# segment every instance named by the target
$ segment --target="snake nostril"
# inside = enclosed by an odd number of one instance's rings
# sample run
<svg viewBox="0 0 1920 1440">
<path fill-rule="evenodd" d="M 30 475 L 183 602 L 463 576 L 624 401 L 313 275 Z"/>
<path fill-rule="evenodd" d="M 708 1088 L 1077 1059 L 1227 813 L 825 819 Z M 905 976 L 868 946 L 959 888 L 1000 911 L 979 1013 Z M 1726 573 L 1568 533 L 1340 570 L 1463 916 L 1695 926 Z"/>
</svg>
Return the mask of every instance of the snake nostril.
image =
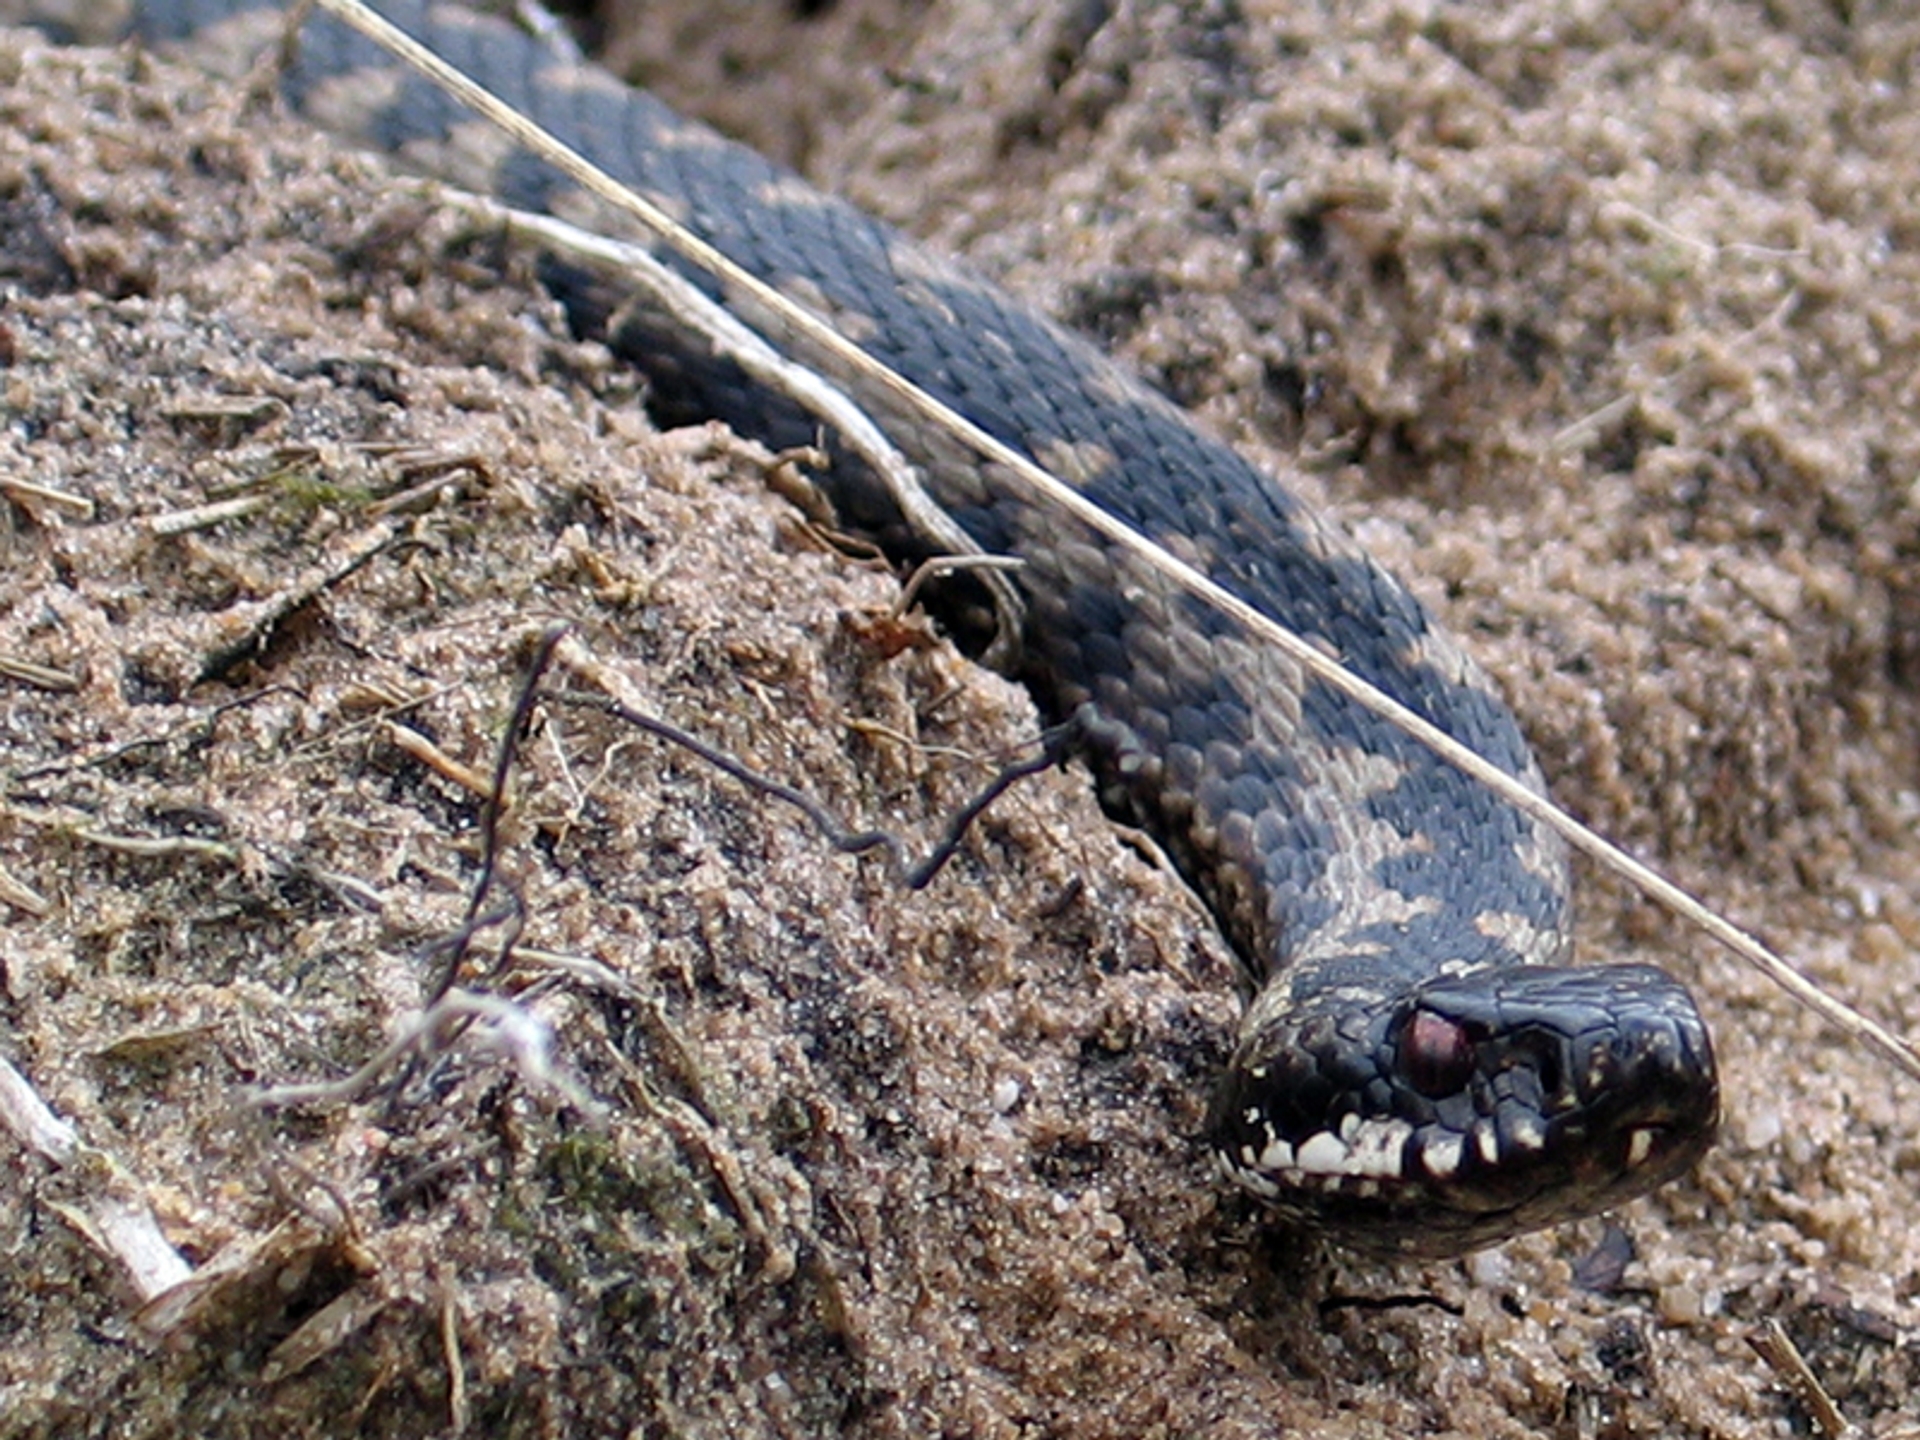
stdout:
<svg viewBox="0 0 1920 1440">
<path fill-rule="evenodd" d="M 1560 1058 L 1554 1049 L 1548 1048 L 1541 1052 L 1538 1063 L 1537 1074 L 1543 1096 L 1555 1096 L 1561 1091 L 1563 1077 Z"/>
</svg>

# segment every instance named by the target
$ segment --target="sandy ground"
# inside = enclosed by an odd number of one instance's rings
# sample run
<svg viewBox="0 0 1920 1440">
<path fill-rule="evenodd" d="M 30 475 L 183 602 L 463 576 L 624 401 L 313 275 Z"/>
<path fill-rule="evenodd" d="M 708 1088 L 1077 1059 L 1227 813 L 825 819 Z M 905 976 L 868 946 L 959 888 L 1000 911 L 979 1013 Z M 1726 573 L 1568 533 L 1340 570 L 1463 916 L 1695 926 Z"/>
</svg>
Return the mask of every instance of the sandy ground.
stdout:
<svg viewBox="0 0 1920 1440">
<path fill-rule="evenodd" d="M 1082 776 L 1047 776 L 998 806 L 944 881 L 916 896 L 698 762 L 559 696 L 609 686 L 921 848 L 1034 719 L 1022 695 L 888 614 L 895 579 L 830 547 L 766 486 L 767 458 L 708 430 L 655 436 L 605 355 L 569 340 L 489 227 L 189 72 L 0 40 L 0 663 L 0 1052 L 121 1174 L 0 1147 L 0 1435 L 1767 1435 L 1807 1433 L 1808 1413 L 1751 1351 L 1750 1336 L 1778 1321 L 1862 1434 L 1914 1433 L 1920 1245 L 1908 1220 L 1920 1150 L 1913 1089 L 1613 882 L 1583 884 L 1583 953 L 1670 964 L 1697 984 L 1721 1047 L 1729 1126 L 1699 1175 L 1615 1217 L 1628 1246 L 1596 1221 L 1457 1264 L 1393 1267 L 1319 1250 L 1213 1184 L 1192 1141 L 1236 1014 L 1226 957 L 1191 900 L 1100 818 Z M 808 20 L 717 0 L 608 19 L 606 41 L 648 80 L 1089 329 L 1353 526 L 1438 609 L 1509 689 L 1562 799 L 1899 1029 L 1914 1029 L 1920 892 L 1914 689 L 1920 673 L 1916 23 L 1892 7 L 1714 3 L 1300 6 L 845 0 Z M 480 930 L 462 985 L 511 1004 L 365 1091 L 257 1115 L 258 1086 L 346 1076 L 411 1024 L 465 919 L 483 848 L 480 800 L 533 638 L 562 619 L 574 627 L 518 755 L 492 899 L 525 919 Z M 148 1206 L 199 1280 L 146 1309 L 85 1218 L 107 1188 Z"/>
</svg>

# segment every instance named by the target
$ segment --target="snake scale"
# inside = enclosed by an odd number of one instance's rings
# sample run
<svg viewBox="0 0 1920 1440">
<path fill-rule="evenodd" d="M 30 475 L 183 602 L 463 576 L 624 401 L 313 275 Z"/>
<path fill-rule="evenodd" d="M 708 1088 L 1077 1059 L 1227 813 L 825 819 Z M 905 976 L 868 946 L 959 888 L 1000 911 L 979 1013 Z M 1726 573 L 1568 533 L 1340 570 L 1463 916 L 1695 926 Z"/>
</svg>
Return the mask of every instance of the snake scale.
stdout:
<svg viewBox="0 0 1920 1440">
<path fill-rule="evenodd" d="M 1446 1256 L 1616 1205 L 1680 1174 L 1712 1143 L 1719 1099 L 1708 1031 L 1683 986 L 1649 966 L 1568 967 L 1568 861 L 1557 836 L 1078 523 L 1027 497 L 961 444 L 855 376 L 834 376 L 917 468 L 931 496 L 981 550 L 1015 556 L 1026 615 L 1015 667 L 1052 720 L 1067 722 L 1111 812 L 1155 834 L 1204 899 L 1256 987 L 1212 1112 L 1210 1142 L 1222 1172 L 1287 1215 L 1367 1250 Z M 871 354 L 1534 788 L 1543 783 L 1516 721 L 1485 677 L 1400 583 L 1283 488 L 1084 341 L 875 220 L 515 28 L 428 0 L 385 0 L 387 16 L 753 273 L 821 312 Z M 308 21 L 282 79 L 288 104 L 344 137 L 528 211 L 568 212 L 572 185 L 525 154 L 476 138 L 476 121 L 335 20 Z M 645 371 L 663 413 L 718 417 L 775 445 L 813 439 L 816 422 L 666 319 L 556 262 L 548 277 L 575 321 Z M 138 0 L 126 21 L 143 41 L 257 54 L 281 23 L 267 0 Z M 911 552 L 924 551 L 859 464 L 842 455 L 824 481 L 844 517 Z"/>
</svg>

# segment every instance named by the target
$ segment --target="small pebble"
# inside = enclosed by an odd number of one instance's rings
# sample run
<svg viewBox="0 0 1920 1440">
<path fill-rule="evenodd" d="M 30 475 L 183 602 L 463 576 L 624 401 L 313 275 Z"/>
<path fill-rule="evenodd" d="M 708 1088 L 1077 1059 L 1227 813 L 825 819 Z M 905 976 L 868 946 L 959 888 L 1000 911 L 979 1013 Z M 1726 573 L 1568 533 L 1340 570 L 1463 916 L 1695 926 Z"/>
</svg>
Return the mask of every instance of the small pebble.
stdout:
<svg viewBox="0 0 1920 1440">
<path fill-rule="evenodd" d="M 1656 1298 L 1656 1305 L 1662 1321 L 1671 1325 L 1696 1325 L 1704 1318 L 1706 1307 L 1702 1293 L 1693 1284 L 1681 1283 L 1659 1287 Z"/>
</svg>

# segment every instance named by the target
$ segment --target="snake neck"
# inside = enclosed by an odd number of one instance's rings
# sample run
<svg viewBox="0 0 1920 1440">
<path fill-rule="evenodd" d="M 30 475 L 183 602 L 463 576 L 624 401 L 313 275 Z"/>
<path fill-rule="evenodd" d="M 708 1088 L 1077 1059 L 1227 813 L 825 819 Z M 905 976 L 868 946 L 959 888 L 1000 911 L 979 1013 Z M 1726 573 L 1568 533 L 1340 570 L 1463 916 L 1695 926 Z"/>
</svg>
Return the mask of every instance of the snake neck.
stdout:
<svg viewBox="0 0 1920 1440">
<path fill-rule="evenodd" d="M 1276 980 L 1297 1001 L 1354 984 L 1403 985 L 1434 975 L 1566 959 L 1569 882 L 1566 848 L 1557 835 L 1408 737 L 1181 594 L 1130 558 L 1053 533 L 1049 545 L 1023 533 L 1004 537 L 1029 558 L 1021 577 L 1031 605 L 1025 678 L 1052 712 L 1075 721 L 1110 812 L 1153 833 L 1216 916 L 1256 989 Z M 1491 683 L 1400 585 L 1336 533 L 1272 500 L 1256 491 L 1225 519 L 1229 533 L 1262 534 L 1269 551 L 1253 555 L 1216 544 L 1209 568 L 1219 579 L 1538 792 L 1544 783 L 1517 723 Z"/>
</svg>

